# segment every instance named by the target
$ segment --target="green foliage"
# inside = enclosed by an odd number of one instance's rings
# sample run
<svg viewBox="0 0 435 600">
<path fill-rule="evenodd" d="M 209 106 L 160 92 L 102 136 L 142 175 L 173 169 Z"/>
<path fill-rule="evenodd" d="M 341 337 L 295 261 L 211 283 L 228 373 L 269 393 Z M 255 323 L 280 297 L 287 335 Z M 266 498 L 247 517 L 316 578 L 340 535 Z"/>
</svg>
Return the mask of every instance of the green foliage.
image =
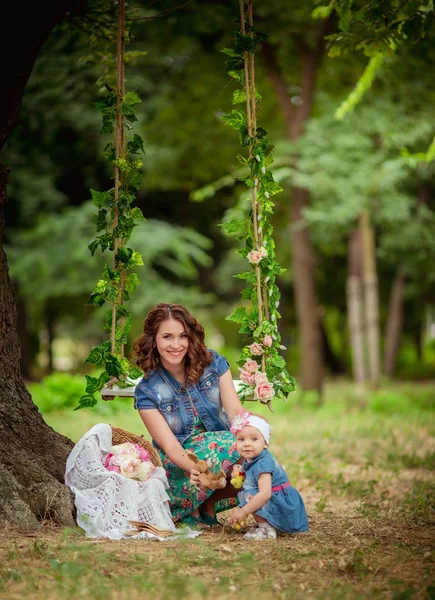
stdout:
<svg viewBox="0 0 435 600">
<path fill-rule="evenodd" d="M 258 44 L 267 36 L 254 30 L 246 24 L 248 35 L 238 32 L 234 34 L 234 49 L 223 49 L 230 58 L 226 64 L 226 72 L 243 87 L 233 93 L 233 103 L 246 102 L 246 111 L 234 109 L 222 117 L 222 121 L 238 132 L 241 146 L 250 148 L 248 158 L 238 154 L 238 161 L 249 169 L 248 174 L 235 178 L 251 189 L 252 209 L 249 219 L 234 218 L 220 225 L 227 234 L 238 234 L 238 239 L 244 241 L 244 246 L 236 252 L 250 263 L 251 271 L 242 271 L 234 277 L 247 281 L 251 286 L 242 291 L 242 298 L 248 301 L 246 305 L 238 307 L 227 319 L 240 324 L 239 333 L 253 343 L 244 346 L 239 364 L 242 369 L 243 386 L 239 391 L 242 400 L 254 393 L 254 397 L 268 404 L 274 395 L 283 399 L 295 389 L 295 380 L 287 373 L 285 361 L 278 353 L 283 347 L 278 329 L 280 293 L 275 278 L 284 271 L 276 260 L 272 225 L 269 218 L 274 208 L 273 196 L 283 190 L 276 181 L 269 167 L 273 161 L 272 151 L 273 147 L 268 140 L 267 131 L 252 121 L 259 95 L 245 79 L 245 73 L 249 71 L 247 66 Z M 271 392 L 263 399 L 260 390 L 260 385 L 254 378 L 265 377 L 265 383 L 271 386 Z M 251 359 L 259 371 L 254 375 L 249 375 L 244 367 L 247 359 Z"/>
<path fill-rule="evenodd" d="M 33 401 L 43 414 L 49 414 L 64 411 L 68 411 L 77 406 L 78 399 L 92 394 L 87 394 L 88 390 L 100 387 L 98 383 L 95 387 L 95 383 L 101 378 L 105 379 L 107 375 L 104 371 L 96 375 L 86 375 L 84 381 L 83 376 L 60 372 L 54 373 L 45 377 L 39 383 L 29 383 L 27 386 Z M 118 412 L 119 408 L 115 402 L 100 402 L 95 408 L 98 414 L 105 415 L 110 415 Z"/>
</svg>

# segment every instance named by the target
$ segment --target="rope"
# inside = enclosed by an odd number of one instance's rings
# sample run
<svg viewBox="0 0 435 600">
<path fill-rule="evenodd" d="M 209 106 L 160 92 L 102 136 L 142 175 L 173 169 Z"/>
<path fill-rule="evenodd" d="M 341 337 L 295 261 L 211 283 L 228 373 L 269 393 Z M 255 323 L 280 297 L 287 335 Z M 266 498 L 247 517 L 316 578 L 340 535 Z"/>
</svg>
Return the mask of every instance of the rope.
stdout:
<svg viewBox="0 0 435 600">
<path fill-rule="evenodd" d="M 125 0 L 118 0 L 118 18 L 117 41 L 117 81 L 116 92 L 117 96 L 116 113 L 115 146 L 115 154 L 117 160 L 125 156 L 125 144 L 124 117 L 121 112 L 121 107 L 125 94 L 125 62 L 124 58 L 125 46 Z M 113 303 L 112 312 L 111 339 L 111 351 L 113 355 L 116 351 L 116 310 L 118 305 L 122 305 L 125 280 L 125 270 L 123 267 L 122 271 L 117 300 Z M 115 167 L 115 182 L 114 189 L 115 211 L 113 225 L 114 230 L 118 224 L 118 210 L 119 194 L 124 182 L 124 177 L 117 164 Z M 123 247 L 123 240 L 119 238 L 115 238 L 114 243 L 114 260 L 113 265 L 116 270 L 116 255 L 118 248 Z M 124 348 L 121 344 L 121 358 L 124 354 Z"/>
<path fill-rule="evenodd" d="M 256 138 L 257 125 L 256 112 L 255 76 L 254 53 L 245 51 L 243 54 L 244 62 L 244 68 L 247 122 L 248 134 L 250 138 Z M 255 250 L 260 250 L 263 242 L 263 235 L 259 225 L 261 221 L 261 205 L 257 198 L 259 183 L 257 182 L 251 189 L 253 232 Z M 268 298 L 266 284 L 261 282 L 261 273 L 259 265 L 255 266 L 258 314 L 258 321 L 260 325 L 264 319 L 269 320 Z M 241 29 L 242 35 L 246 35 L 246 23 L 245 0 L 239 0 L 240 11 Z M 253 38 L 253 0 L 248 0 L 248 18 L 249 30 L 248 35 Z M 249 147 L 249 160 L 253 158 L 252 143 Z M 262 361 L 262 369 L 265 370 L 265 358 L 263 354 Z"/>
</svg>

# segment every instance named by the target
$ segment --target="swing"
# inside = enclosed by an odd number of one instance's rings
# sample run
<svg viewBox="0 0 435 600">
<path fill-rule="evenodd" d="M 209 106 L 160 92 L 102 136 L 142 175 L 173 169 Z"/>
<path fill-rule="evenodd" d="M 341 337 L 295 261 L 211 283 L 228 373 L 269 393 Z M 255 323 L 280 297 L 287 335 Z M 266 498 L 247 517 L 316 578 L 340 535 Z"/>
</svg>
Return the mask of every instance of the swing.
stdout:
<svg viewBox="0 0 435 600">
<path fill-rule="evenodd" d="M 286 349 L 281 344 L 277 323 L 280 294 L 275 279 L 282 271 L 275 258 L 272 227 L 266 215 L 273 210 L 273 202 L 268 198 L 282 190 L 267 167 L 272 163 L 271 146 L 266 138 L 267 131 L 257 126 L 254 60 L 254 51 L 263 34 L 254 32 L 252 0 L 247 0 L 248 7 L 245 13 L 245 0 L 239 0 L 241 31 L 235 34 L 235 50 L 223 50 L 231 58 L 227 66 L 227 73 L 243 85 L 242 90 L 236 90 L 238 102 L 246 102 L 246 112 L 234 110 L 223 118 L 226 123 L 238 131 L 243 146 L 249 146 L 249 160 L 242 158 L 241 162 L 250 168 L 250 175 L 242 179 L 250 189 L 251 199 L 250 235 L 246 237 L 246 247 L 238 252 L 250 262 L 251 272 L 241 278 L 251 283 L 253 287 L 243 298 L 248 298 L 252 301 L 250 310 L 240 307 L 228 319 L 241 324 L 240 333 L 248 334 L 253 339 L 253 343 L 244 347 L 241 360 L 246 361 L 241 370 L 241 380 L 234 380 L 235 387 L 242 400 L 259 400 L 268 405 L 271 410 L 270 401 L 276 395 L 283 399 L 295 388 L 294 379 L 287 374 L 284 358 L 278 355 L 278 349 Z M 118 202 L 123 189 L 125 173 L 120 167 L 126 156 L 125 119 L 122 103 L 125 96 L 125 46 L 125 0 L 118 0 L 117 71 L 116 100 L 114 211 L 113 230 L 118 226 Z M 126 270 L 123 263 L 118 282 L 117 298 L 113 301 L 110 342 L 112 356 L 117 353 L 124 362 L 124 345 L 126 336 L 123 327 L 125 311 L 123 303 L 126 280 Z M 120 379 L 106 374 L 105 385 L 100 391 L 103 400 L 111 400 L 115 397 L 134 397 L 135 387 L 143 379 L 123 375 Z M 115 238 L 113 246 L 114 256 L 114 271 L 118 267 L 116 255 L 124 247 L 125 239 Z M 257 392 L 261 385 L 268 387 L 263 396 Z M 118 319 L 121 324 L 121 336 L 116 330 Z M 243 226 L 241 221 L 236 227 L 227 231 L 235 231 Z"/>
</svg>

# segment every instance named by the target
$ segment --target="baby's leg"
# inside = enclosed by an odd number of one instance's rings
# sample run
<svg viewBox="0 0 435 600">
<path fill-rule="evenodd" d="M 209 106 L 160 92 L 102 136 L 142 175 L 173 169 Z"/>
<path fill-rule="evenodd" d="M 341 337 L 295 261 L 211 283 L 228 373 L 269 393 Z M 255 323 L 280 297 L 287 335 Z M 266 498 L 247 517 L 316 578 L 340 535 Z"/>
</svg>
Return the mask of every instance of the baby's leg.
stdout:
<svg viewBox="0 0 435 600">
<path fill-rule="evenodd" d="M 276 539 L 277 535 L 276 530 L 267 520 L 253 512 L 253 516 L 258 526 L 252 528 L 251 530 L 246 533 L 244 537 L 255 540 Z"/>
</svg>

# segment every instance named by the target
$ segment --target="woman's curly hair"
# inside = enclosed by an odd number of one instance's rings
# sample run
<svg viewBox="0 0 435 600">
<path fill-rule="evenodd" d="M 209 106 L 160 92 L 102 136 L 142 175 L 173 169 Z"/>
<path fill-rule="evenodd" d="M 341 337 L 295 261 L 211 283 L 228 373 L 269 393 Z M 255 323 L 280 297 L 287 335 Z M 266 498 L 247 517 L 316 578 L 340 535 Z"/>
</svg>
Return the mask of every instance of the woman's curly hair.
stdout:
<svg viewBox="0 0 435 600">
<path fill-rule="evenodd" d="M 143 371 L 145 376 L 157 368 L 159 361 L 159 355 L 155 341 L 158 330 L 162 322 L 171 319 L 179 321 L 183 326 L 187 335 L 189 343 L 185 360 L 186 373 L 188 380 L 195 382 L 201 377 L 206 366 L 212 362 L 211 354 L 207 349 L 204 340 L 204 329 L 184 306 L 177 304 L 160 303 L 147 314 L 143 326 L 143 335 L 136 339 L 133 348 L 133 352 L 136 357 L 136 363 Z"/>
</svg>

